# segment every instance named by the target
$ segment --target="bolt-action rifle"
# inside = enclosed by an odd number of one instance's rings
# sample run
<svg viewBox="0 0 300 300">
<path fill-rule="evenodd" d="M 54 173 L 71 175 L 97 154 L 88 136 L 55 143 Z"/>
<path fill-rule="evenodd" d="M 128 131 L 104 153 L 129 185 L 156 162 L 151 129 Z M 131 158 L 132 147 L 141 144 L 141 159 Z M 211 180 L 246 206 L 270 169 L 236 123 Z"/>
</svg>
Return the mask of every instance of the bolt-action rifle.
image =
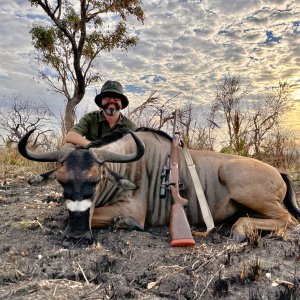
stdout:
<svg viewBox="0 0 300 300">
<path fill-rule="evenodd" d="M 185 246 L 192 246 L 196 244 L 192 236 L 190 226 L 187 219 L 184 209 L 188 202 L 188 200 L 180 196 L 179 191 L 178 169 L 179 163 L 179 152 L 180 136 L 178 132 L 176 132 L 177 110 L 173 113 L 174 118 L 173 137 L 172 144 L 171 157 L 170 178 L 170 182 L 169 184 L 172 196 L 174 202 L 171 207 L 170 218 L 170 227 L 171 245 L 172 247 Z"/>
</svg>

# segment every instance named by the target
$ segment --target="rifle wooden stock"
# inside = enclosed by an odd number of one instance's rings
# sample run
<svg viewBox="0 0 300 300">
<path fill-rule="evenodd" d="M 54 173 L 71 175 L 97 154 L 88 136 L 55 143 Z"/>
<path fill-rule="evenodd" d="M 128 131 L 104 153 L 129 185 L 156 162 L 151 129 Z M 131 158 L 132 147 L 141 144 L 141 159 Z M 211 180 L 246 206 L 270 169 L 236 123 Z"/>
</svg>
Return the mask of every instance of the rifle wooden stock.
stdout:
<svg viewBox="0 0 300 300">
<path fill-rule="evenodd" d="M 170 218 L 170 226 L 171 246 L 173 247 L 192 246 L 196 244 L 192 236 L 190 227 L 184 210 L 184 206 L 188 203 L 188 200 L 181 197 L 179 193 L 178 168 L 178 162 L 179 156 L 178 152 L 179 142 L 174 133 L 172 144 L 171 163 L 170 186 L 171 192 L 173 199 L 174 203 L 171 207 Z"/>
<path fill-rule="evenodd" d="M 173 247 L 192 246 L 196 244 L 192 236 L 189 224 L 185 213 L 184 208 L 188 201 L 180 196 L 178 192 L 178 189 L 173 186 L 171 186 L 172 195 L 174 200 L 174 203 L 171 208 L 170 217 L 170 226 L 171 246 Z M 176 191 L 172 191 L 173 188 Z"/>
</svg>

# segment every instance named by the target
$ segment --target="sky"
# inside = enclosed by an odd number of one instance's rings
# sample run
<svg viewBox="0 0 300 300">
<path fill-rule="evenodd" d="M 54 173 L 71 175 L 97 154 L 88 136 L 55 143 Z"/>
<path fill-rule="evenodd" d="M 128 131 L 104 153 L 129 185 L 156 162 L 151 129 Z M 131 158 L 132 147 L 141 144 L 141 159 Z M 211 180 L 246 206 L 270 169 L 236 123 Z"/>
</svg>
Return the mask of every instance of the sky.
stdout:
<svg viewBox="0 0 300 300">
<path fill-rule="evenodd" d="M 280 0 L 179 0 L 144 0 L 145 20 L 144 24 L 132 21 L 132 31 L 139 36 L 139 44 L 134 48 L 130 48 L 127 53 L 119 50 L 101 54 L 95 67 L 100 73 L 103 81 L 97 85 L 88 87 L 85 97 L 78 109 L 78 114 L 95 109 L 94 96 L 106 80 L 116 80 L 121 82 L 130 101 L 129 109 L 140 104 L 155 90 L 161 98 L 166 100 L 180 93 L 176 98 L 181 104 L 191 101 L 195 105 L 208 105 L 214 97 L 217 81 L 225 75 L 238 75 L 245 84 L 251 83 L 253 93 L 257 95 L 267 92 L 281 80 L 287 80 L 294 85 L 291 104 L 293 108 L 286 122 L 289 127 L 295 130 L 300 138 L 300 2 Z M 17 0 L 7 1 L 1 0 L 0 13 L 1 22 L 0 33 L 0 96 L 18 94 L 25 98 L 44 100 L 56 113 L 63 111 L 64 101 L 60 96 L 49 91 L 44 82 L 37 75 L 38 68 L 35 51 L 31 43 L 30 29 L 33 24 L 47 21 L 42 10 L 31 6 L 27 0 Z"/>
</svg>

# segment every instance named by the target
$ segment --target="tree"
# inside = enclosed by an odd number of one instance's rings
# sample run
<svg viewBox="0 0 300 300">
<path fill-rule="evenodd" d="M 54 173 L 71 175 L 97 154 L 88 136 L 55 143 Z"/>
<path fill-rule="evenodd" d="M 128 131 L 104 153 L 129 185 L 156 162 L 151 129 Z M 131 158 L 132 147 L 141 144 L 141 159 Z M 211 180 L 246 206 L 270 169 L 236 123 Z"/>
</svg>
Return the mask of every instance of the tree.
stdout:
<svg viewBox="0 0 300 300">
<path fill-rule="evenodd" d="M 215 98 L 211 106 L 211 123 L 215 125 L 219 128 L 225 125 L 228 136 L 228 143 L 225 148 L 230 152 L 241 155 L 248 155 L 248 149 L 245 154 L 245 139 L 246 141 L 249 125 L 247 116 L 248 114 L 242 111 L 242 101 L 249 92 L 249 87 L 242 89 L 241 87 L 240 78 L 237 76 L 225 76 L 217 85 L 217 89 Z"/>
<path fill-rule="evenodd" d="M 278 87 L 274 87 L 271 92 L 265 98 L 262 102 L 258 102 L 252 105 L 253 110 L 252 121 L 253 119 L 252 128 L 252 139 L 254 147 L 254 154 L 258 157 L 262 149 L 262 145 L 268 134 L 272 129 L 279 126 L 280 120 L 283 115 L 287 112 L 289 108 L 288 103 L 291 89 L 289 84 L 285 82 L 279 82 Z"/>
<path fill-rule="evenodd" d="M 177 108 L 173 101 L 180 93 L 164 101 L 159 95 L 155 95 L 157 91 L 153 91 L 143 103 L 128 113 L 128 116 L 139 126 L 143 127 L 143 126 L 165 131 L 172 135 L 173 131 L 173 111 Z M 178 118 L 176 126 L 181 135 L 181 136 L 187 147 L 194 149 L 213 149 L 214 140 L 211 136 L 212 129 L 201 126 L 196 116 L 193 115 L 193 110 L 195 107 L 189 102 L 182 106 L 178 113 Z"/>
<path fill-rule="evenodd" d="M 3 96 L 2 104 L 0 111 L 0 136 L 3 142 L 7 147 L 18 143 L 19 139 L 29 130 L 36 127 L 35 137 L 32 143 L 32 147 L 43 147 L 49 149 L 49 139 L 47 135 L 51 130 L 46 128 L 46 124 L 49 120 L 51 116 L 51 113 L 46 106 L 38 105 L 30 100 L 26 100 L 17 95 L 9 97 Z"/>
<path fill-rule="evenodd" d="M 272 130 L 280 128 L 280 121 L 282 117 L 288 110 L 288 101 L 290 93 L 290 87 L 288 83 L 279 82 L 278 87 L 274 87 L 269 94 L 265 95 L 264 98 L 252 102 L 251 105 L 246 105 L 245 97 L 248 93 L 249 87 L 242 89 L 239 77 L 235 76 L 226 76 L 218 83 L 216 95 L 211 107 L 211 122 L 221 128 L 225 128 L 228 135 L 227 145 L 222 149 L 226 152 L 242 155 L 247 155 L 251 154 L 258 157 L 265 148 L 266 139 Z"/>
<path fill-rule="evenodd" d="M 159 130 L 162 129 L 167 130 L 167 122 L 173 118 L 172 113 L 174 109 L 173 105 L 171 104 L 171 100 L 175 98 L 177 95 L 166 100 L 161 99 L 160 95 L 156 95 L 157 91 L 154 91 L 148 96 L 146 100 L 132 111 L 127 114 L 134 122 L 140 126 L 151 127 Z"/>
<path fill-rule="evenodd" d="M 297 169 L 299 166 L 299 160 L 300 156 L 299 147 L 297 151 L 297 145 L 295 135 L 292 131 L 285 129 L 279 126 L 275 125 L 265 137 L 264 136 L 263 151 L 259 152 L 258 158 L 278 168 L 291 169 L 291 165 L 295 167 L 295 161 Z"/>
<path fill-rule="evenodd" d="M 95 60 L 99 55 L 101 51 L 110 51 L 116 48 L 122 49 L 127 51 L 130 46 L 135 46 L 138 40 L 136 36 L 130 36 L 127 24 L 128 16 L 133 15 L 139 22 L 144 22 L 144 14 L 141 4 L 141 0 L 104 0 L 100 1 L 92 0 L 69 1 L 53 0 L 29 0 L 31 4 L 42 8 L 50 19 L 51 25 L 46 26 L 34 25 L 31 30 L 33 46 L 38 50 L 38 60 L 50 66 L 55 73 L 42 71 L 40 75 L 48 84 L 52 90 L 63 95 L 66 99 L 65 118 L 65 128 L 67 131 L 73 126 L 75 118 L 75 108 L 84 97 L 87 86 L 100 81 L 100 74 L 96 73 L 92 70 Z M 105 28 L 105 19 L 112 15 L 117 16 L 118 20 L 114 27 L 111 20 L 108 21 L 109 24 Z"/>
</svg>

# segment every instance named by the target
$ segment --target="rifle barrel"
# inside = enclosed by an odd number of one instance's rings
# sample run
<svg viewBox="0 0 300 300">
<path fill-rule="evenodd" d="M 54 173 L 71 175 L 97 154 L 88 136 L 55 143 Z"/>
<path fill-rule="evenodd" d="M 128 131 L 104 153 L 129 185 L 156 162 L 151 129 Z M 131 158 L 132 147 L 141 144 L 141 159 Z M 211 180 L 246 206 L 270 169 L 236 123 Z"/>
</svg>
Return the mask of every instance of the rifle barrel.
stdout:
<svg viewBox="0 0 300 300">
<path fill-rule="evenodd" d="M 173 128 L 173 139 L 176 139 L 176 127 L 178 115 L 178 111 L 176 110 L 172 113 L 173 117 L 173 123 L 174 121 Z"/>
</svg>

